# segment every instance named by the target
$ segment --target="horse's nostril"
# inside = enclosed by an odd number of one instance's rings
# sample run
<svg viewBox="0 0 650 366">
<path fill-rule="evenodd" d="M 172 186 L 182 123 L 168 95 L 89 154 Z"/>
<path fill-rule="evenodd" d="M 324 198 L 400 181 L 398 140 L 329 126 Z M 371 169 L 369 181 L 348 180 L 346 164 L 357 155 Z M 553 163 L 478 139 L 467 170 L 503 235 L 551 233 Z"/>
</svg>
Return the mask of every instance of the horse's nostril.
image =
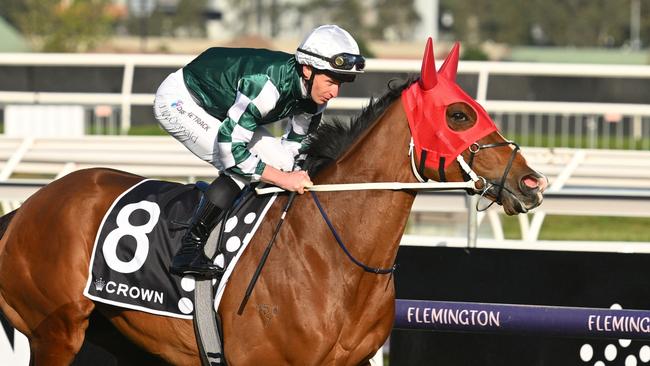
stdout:
<svg viewBox="0 0 650 366">
<path fill-rule="evenodd" d="M 528 175 L 521 179 L 522 184 L 526 187 L 530 189 L 535 189 L 539 187 L 539 181 L 535 176 L 531 175 Z"/>
</svg>

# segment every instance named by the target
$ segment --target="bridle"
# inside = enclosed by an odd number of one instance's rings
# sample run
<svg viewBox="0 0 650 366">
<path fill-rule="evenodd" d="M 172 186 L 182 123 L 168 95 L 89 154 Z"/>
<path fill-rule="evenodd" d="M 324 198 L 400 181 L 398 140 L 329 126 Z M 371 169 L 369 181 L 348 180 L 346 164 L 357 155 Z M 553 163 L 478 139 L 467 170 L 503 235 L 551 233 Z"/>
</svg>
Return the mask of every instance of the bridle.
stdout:
<svg viewBox="0 0 650 366">
<path fill-rule="evenodd" d="M 495 203 L 502 204 L 502 194 L 504 189 L 511 194 L 515 199 L 519 200 L 516 195 L 505 186 L 507 177 L 512 167 L 515 158 L 518 151 L 520 151 L 520 146 L 513 141 L 507 140 L 502 142 L 481 145 L 477 142 L 473 143 L 468 149 L 470 153 L 469 164 L 470 170 L 476 155 L 480 150 L 499 147 L 508 146 L 512 145 L 514 147 L 511 152 L 507 164 L 499 181 L 497 182 L 493 180 L 487 180 L 487 184 L 480 194 L 480 197 L 484 197 L 492 188 L 496 187 L 497 191 L 494 202 L 493 200 L 483 208 L 480 207 L 480 200 L 477 204 L 477 211 L 484 211 L 491 207 Z M 521 204 L 522 209 L 527 211 L 525 205 Z"/>
<path fill-rule="evenodd" d="M 455 158 L 461 168 L 461 172 L 466 182 L 472 181 L 475 185 L 474 189 L 466 189 L 467 193 L 471 195 L 479 194 L 481 198 L 484 197 L 495 188 L 497 189 L 495 196 L 495 200 L 483 207 L 480 206 L 480 199 L 476 204 L 477 211 L 481 212 L 487 210 L 495 203 L 502 204 L 502 194 L 504 190 L 510 193 L 517 200 L 519 200 L 516 195 L 505 186 L 506 179 L 512 167 L 516 154 L 520 149 L 519 145 L 513 141 L 506 140 L 502 142 L 486 144 L 472 143 L 467 150 L 469 153 L 469 163 L 465 161 L 464 156 L 460 154 Z M 475 156 L 482 150 L 486 149 L 514 145 L 506 166 L 501 177 L 498 181 L 490 180 L 476 174 L 472 168 Z M 423 183 L 431 181 L 425 174 L 426 149 L 421 151 L 420 160 L 420 164 L 416 166 L 414 150 L 415 146 L 412 137 L 409 146 L 409 153 L 412 171 L 417 180 Z M 438 169 L 440 182 L 447 182 L 445 172 L 445 160 L 441 157 Z M 522 209 L 526 210 L 525 205 L 521 204 Z"/>
</svg>

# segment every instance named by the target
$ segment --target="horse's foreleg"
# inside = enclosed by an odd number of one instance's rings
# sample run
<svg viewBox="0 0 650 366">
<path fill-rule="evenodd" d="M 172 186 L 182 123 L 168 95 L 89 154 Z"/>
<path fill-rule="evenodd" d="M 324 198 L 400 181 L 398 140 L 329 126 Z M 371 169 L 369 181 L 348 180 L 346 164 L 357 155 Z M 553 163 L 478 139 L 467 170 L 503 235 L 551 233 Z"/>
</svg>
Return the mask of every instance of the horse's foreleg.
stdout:
<svg viewBox="0 0 650 366">
<path fill-rule="evenodd" d="M 71 364 L 82 345 L 84 340 L 86 328 L 88 327 L 88 319 L 93 308 L 94 304 L 88 299 L 82 299 L 62 306 L 57 309 L 57 310 L 46 316 L 32 332 L 30 338 L 30 343 L 32 354 L 32 364 L 36 366 L 45 365 L 67 365 Z"/>
</svg>

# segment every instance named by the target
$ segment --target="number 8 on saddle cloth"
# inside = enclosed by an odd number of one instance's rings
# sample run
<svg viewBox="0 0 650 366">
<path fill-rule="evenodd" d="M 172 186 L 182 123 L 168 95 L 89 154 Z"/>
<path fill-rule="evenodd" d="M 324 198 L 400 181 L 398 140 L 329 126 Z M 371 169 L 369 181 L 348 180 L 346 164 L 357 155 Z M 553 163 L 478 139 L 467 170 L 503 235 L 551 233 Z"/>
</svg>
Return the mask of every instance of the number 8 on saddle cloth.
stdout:
<svg viewBox="0 0 650 366">
<path fill-rule="evenodd" d="M 113 203 L 105 215 L 95 240 L 90 269 L 84 295 L 95 301 L 154 314 L 188 319 L 193 318 L 195 281 L 192 276 L 181 277 L 170 274 L 169 267 L 173 255 L 180 248 L 180 240 L 186 228 L 179 228 L 177 222 L 187 222 L 201 197 L 200 184 L 184 184 L 154 180 L 143 180 L 122 193 Z M 244 191 L 222 225 L 221 252 L 213 261 L 226 269 L 223 279 L 227 279 L 240 255 L 252 238 L 262 218 L 276 197 L 258 197 L 251 191 Z M 225 287 L 215 283 L 218 301 Z"/>
</svg>

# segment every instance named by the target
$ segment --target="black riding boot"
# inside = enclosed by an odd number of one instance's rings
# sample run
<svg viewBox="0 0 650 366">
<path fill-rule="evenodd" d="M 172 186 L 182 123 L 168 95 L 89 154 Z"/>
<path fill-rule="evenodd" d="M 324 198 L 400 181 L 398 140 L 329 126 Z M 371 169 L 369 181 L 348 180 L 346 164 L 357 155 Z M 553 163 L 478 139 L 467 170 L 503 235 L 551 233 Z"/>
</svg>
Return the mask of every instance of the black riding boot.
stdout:
<svg viewBox="0 0 650 366">
<path fill-rule="evenodd" d="M 181 240 L 181 247 L 174 257 L 170 269 L 173 274 L 180 275 L 198 275 L 204 277 L 214 277 L 224 270 L 215 265 L 205 254 L 204 249 L 205 244 L 211 232 L 221 219 L 222 210 L 216 206 L 205 197 L 203 197 L 191 220 L 190 227 Z"/>
<path fill-rule="evenodd" d="M 223 273 L 224 269 L 217 266 L 205 255 L 204 246 L 211 232 L 223 218 L 240 192 L 240 188 L 232 179 L 225 175 L 221 175 L 212 182 L 204 194 L 191 220 L 189 229 L 181 239 L 181 247 L 172 260 L 170 272 L 177 275 L 196 275 L 204 277 L 214 277 Z"/>
</svg>

